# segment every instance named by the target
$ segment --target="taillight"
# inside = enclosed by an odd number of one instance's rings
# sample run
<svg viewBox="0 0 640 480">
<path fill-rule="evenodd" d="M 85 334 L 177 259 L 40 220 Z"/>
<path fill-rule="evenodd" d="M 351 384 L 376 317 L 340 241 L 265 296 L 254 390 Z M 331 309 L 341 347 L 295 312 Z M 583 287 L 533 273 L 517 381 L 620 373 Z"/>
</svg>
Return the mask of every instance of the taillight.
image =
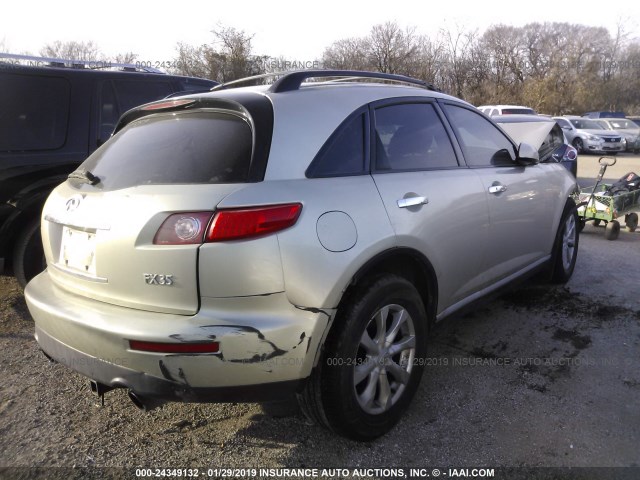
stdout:
<svg viewBox="0 0 640 480">
<path fill-rule="evenodd" d="M 302 207 L 300 203 L 290 204 L 220 210 L 215 212 L 185 212 L 172 214 L 164 221 L 154 237 L 153 243 L 157 245 L 179 245 L 198 244 L 231 240 L 245 239 L 274 233 L 287 228 L 295 224 L 300 214 Z"/>
<path fill-rule="evenodd" d="M 174 100 L 169 100 L 161 102 L 153 103 L 145 106 L 140 109 L 147 111 L 151 110 L 160 110 L 170 108 L 174 108 L 179 106 L 183 106 L 195 103 L 195 100 L 191 99 L 176 99 Z"/>
<path fill-rule="evenodd" d="M 211 212 L 192 212 L 188 213 L 179 213 L 170 215 L 163 223 L 155 236 L 153 243 L 161 245 L 174 245 L 201 244 L 204 240 L 204 234 L 206 230 L 213 213 Z"/>
<path fill-rule="evenodd" d="M 567 148 L 563 157 L 563 160 L 575 160 L 577 157 L 577 151 L 574 147 L 570 146 L 567 146 Z"/>
<path fill-rule="evenodd" d="M 213 242 L 244 239 L 273 233 L 290 227 L 296 223 L 302 208 L 300 203 L 240 209 L 219 210 L 215 215 L 206 235 L 206 242 Z"/>
</svg>

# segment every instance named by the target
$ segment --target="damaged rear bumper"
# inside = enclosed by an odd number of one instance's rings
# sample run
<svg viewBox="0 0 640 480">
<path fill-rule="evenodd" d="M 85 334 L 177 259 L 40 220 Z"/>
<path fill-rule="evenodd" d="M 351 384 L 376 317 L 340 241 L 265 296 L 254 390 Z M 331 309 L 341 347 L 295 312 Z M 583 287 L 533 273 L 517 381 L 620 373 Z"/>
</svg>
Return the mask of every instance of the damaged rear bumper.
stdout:
<svg viewBox="0 0 640 480">
<path fill-rule="evenodd" d="M 287 398 L 302 388 L 305 380 L 298 380 L 269 383 L 258 385 L 227 387 L 191 387 L 182 383 L 160 378 L 88 355 L 63 344 L 36 327 L 35 337 L 42 349 L 51 358 L 97 382 L 116 388 L 125 388 L 135 392 L 138 396 L 181 402 L 254 402 L 278 400 Z"/>
<path fill-rule="evenodd" d="M 84 376 L 108 386 L 126 388 L 144 397 L 190 402 L 259 401 L 285 398 L 296 390 L 309 375 L 316 362 L 320 343 L 326 334 L 335 311 L 296 307 L 288 302 L 284 293 L 263 296 L 236 298 L 203 298 L 200 310 L 196 315 L 188 316 L 141 311 L 100 302 L 70 293 L 56 286 L 45 271 L 31 282 L 25 291 L 27 304 L 36 324 L 36 339 L 46 354 Z M 213 354 L 172 354 L 136 351 L 130 348 L 129 340 L 152 342 L 195 342 L 214 341 L 220 344 L 220 352 Z"/>
</svg>

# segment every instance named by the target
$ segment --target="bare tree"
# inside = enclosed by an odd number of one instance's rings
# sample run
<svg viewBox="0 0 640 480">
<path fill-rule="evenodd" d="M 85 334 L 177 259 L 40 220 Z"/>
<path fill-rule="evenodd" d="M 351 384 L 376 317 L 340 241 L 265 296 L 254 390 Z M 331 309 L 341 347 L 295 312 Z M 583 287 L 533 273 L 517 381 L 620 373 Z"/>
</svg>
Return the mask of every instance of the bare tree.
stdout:
<svg viewBox="0 0 640 480">
<path fill-rule="evenodd" d="M 123 54 L 117 54 L 113 59 L 113 63 L 131 64 L 135 62 L 139 55 L 133 52 L 127 52 Z"/>
<path fill-rule="evenodd" d="M 489 90 L 492 97 L 489 102 L 493 103 L 501 98 L 501 103 L 521 103 L 522 86 L 525 80 L 526 70 L 525 58 L 522 53 L 523 49 L 522 29 L 505 25 L 497 25 L 488 29 L 482 36 L 479 41 L 481 48 L 487 56 L 487 62 L 485 66 L 489 68 L 489 78 L 493 88 Z"/>
<path fill-rule="evenodd" d="M 178 56 L 175 62 L 176 66 L 174 73 L 198 76 L 215 80 L 224 83 L 240 78 L 261 74 L 265 72 L 265 60 L 269 57 L 253 55 L 252 50 L 252 40 L 253 36 L 231 27 L 220 26 L 212 32 L 215 36 L 213 43 L 195 47 L 181 43 L 177 45 Z"/>
<path fill-rule="evenodd" d="M 368 36 L 340 39 L 325 48 L 322 58 L 324 68 L 368 70 L 409 75 L 432 82 L 444 90 L 475 104 L 492 103 L 522 103 L 549 114 L 582 113 L 589 110 L 620 109 L 640 114 L 640 40 L 630 40 L 623 24 L 612 34 L 605 28 L 563 23 L 532 23 L 521 27 L 494 25 L 481 34 L 458 27 L 450 30 L 441 30 L 435 38 L 419 34 L 414 28 L 404 28 L 393 22 L 373 26 Z M 200 46 L 178 45 L 177 73 L 211 78 L 223 82 L 237 78 L 274 70 L 268 60 L 278 66 L 288 63 L 281 57 L 255 56 L 252 50 L 252 36 L 232 28 L 219 27 L 214 33 L 214 42 Z"/>
<path fill-rule="evenodd" d="M 464 98 L 466 87 L 474 69 L 472 52 L 478 36 L 477 31 L 466 31 L 458 27 L 456 32 L 442 30 L 441 33 L 444 43 L 444 47 L 447 60 L 447 72 L 445 76 L 445 88 L 456 96 Z"/>
<path fill-rule="evenodd" d="M 403 69 L 403 73 L 410 76 L 424 80 L 437 85 L 442 83 L 444 71 L 445 55 L 444 46 L 440 37 L 433 40 L 423 34 L 416 37 L 417 50 L 415 54 L 408 58 Z"/>
<path fill-rule="evenodd" d="M 380 72 L 393 74 L 406 72 L 413 59 L 418 55 L 420 38 L 415 34 L 415 28 L 410 28 L 402 29 L 396 22 L 387 22 L 373 27 L 369 39 L 369 54 L 371 58 L 371 62 L 376 68 Z"/>
<path fill-rule="evenodd" d="M 374 69 L 373 65 L 370 63 L 369 52 L 371 48 L 369 39 L 365 38 L 347 38 L 335 42 L 325 49 L 322 59 L 322 62 L 325 68 L 338 69 L 363 70 L 370 70 Z"/>
<path fill-rule="evenodd" d="M 82 41 L 69 41 L 65 42 L 61 41 L 54 41 L 54 42 L 46 45 L 40 50 L 40 54 L 44 57 L 48 57 L 65 59 L 69 59 L 81 61 L 98 61 L 102 59 L 102 55 L 98 45 L 91 41 L 84 42 Z"/>
<path fill-rule="evenodd" d="M 218 73 L 211 69 L 206 56 L 206 45 L 196 47 L 182 43 L 178 43 L 176 48 L 178 54 L 174 61 L 175 68 L 172 69 L 172 73 L 188 76 L 207 78 L 214 78 Z"/>
</svg>

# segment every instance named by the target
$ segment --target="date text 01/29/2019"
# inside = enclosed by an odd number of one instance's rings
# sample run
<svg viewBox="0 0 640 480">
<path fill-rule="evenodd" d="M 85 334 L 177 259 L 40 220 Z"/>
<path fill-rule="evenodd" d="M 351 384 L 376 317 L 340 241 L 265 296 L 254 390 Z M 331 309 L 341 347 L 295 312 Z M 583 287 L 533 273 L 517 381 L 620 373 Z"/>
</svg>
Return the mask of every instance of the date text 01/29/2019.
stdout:
<svg viewBox="0 0 640 480">
<path fill-rule="evenodd" d="M 354 469 L 344 468 L 332 468 L 328 469 L 312 468 L 217 468 L 197 469 L 136 469 L 136 477 L 145 478 L 171 477 L 198 478 L 253 478 L 257 477 L 280 478 L 297 478 L 301 479 L 310 478 L 368 478 L 372 477 L 385 478 L 436 478 L 442 476 L 451 477 L 470 477 L 491 478 L 495 477 L 495 470 L 483 468 L 479 469 L 450 469 L 446 470 L 423 468 L 358 468 Z"/>
</svg>

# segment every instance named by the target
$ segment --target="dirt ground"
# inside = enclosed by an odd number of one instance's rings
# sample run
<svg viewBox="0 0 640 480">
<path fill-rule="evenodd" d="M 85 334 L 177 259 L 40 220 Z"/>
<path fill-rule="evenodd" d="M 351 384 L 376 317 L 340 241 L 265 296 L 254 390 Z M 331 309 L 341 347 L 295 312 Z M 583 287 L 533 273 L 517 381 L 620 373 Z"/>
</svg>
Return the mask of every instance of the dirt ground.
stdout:
<svg viewBox="0 0 640 480">
<path fill-rule="evenodd" d="M 587 225 L 581 236 L 578 262 L 574 276 L 564 288 L 527 284 L 478 308 L 472 314 L 447 320 L 437 327 L 430 341 L 430 365 L 409 411 L 391 433 L 371 443 L 355 443 L 335 436 L 298 415 L 287 418 L 269 418 L 254 404 L 189 405 L 172 403 L 146 414 L 135 408 L 122 390 L 107 393 L 104 407 L 91 395 L 87 380 L 49 361 L 40 353 L 33 338 L 33 326 L 18 285 L 11 277 L 0 276 L 0 478 L 30 478 L 32 471 L 14 467 L 66 467 L 236 468 L 247 467 L 406 467 L 508 467 L 531 466 L 558 467 L 640 467 L 640 232 L 622 231 L 617 242 L 605 241 L 603 228 Z M 628 169 L 640 172 L 640 161 Z"/>
</svg>

